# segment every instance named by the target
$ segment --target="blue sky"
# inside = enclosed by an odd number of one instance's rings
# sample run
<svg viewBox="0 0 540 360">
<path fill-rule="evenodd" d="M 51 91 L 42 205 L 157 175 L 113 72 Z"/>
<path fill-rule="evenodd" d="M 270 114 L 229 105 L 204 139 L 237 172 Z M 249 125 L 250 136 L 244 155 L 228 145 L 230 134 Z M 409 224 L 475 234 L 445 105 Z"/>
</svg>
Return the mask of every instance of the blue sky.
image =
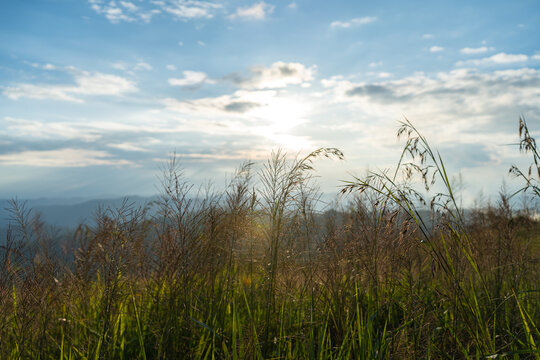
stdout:
<svg viewBox="0 0 540 360">
<path fill-rule="evenodd" d="M 175 150 L 191 179 L 197 184 L 211 178 L 220 186 L 243 159 L 264 160 L 278 146 L 293 154 L 331 145 L 344 151 L 347 161 L 340 163 L 320 162 L 319 169 L 323 191 L 334 191 L 339 182 L 367 170 L 390 167 L 398 159 L 400 145 L 395 136 L 399 120 L 406 116 L 439 148 L 454 174 L 463 173 L 466 195 L 471 201 L 481 189 L 489 195 L 497 192 L 511 164 L 528 164 L 517 148 L 506 145 L 517 141 L 517 118 L 523 113 L 535 135 L 540 128 L 540 4 L 536 1 L 428 1 L 239 1 L 153 0 L 110 1 L 102 0 L 2 1 L 0 14 L 0 197 L 93 197 L 156 193 L 156 176 L 163 161 Z"/>
</svg>

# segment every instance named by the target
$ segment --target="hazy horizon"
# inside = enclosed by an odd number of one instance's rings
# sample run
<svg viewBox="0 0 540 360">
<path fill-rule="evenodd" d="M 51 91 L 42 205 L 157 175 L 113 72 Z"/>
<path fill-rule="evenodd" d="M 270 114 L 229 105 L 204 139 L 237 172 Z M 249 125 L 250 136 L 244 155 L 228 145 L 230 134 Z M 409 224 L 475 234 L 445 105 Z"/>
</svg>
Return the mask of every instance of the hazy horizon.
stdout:
<svg viewBox="0 0 540 360">
<path fill-rule="evenodd" d="M 402 142 L 395 140 L 400 121 L 407 117 L 441 153 L 452 175 L 463 174 L 463 199 L 468 205 L 481 193 L 495 197 L 504 180 L 512 190 L 518 186 L 507 174 L 512 163 L 526 169 L 531 160 L 518 151 L 518 117 L 524 116 L 534 137 L 540 135 L 540 46 L 536 37 L 540 30 L 540 4 L 534 1 L 447 2 L 387 1 L 372 3 L 341 1 L 243 1 L 155 0 L 107 1 L 36 0 L 3 2 L 0 9 L 0 198 L 97 198 L 155 194 L 160 167 L 176 150 L 188 179 L 199 185 L 210 179 L 221 188 L 243 160 L 263 161 L 279 147 L 292 154 L 306 153 L 320 147 L 337 147 L 345 153 L 346 162 L 322 160 L 315 164 L 323 193 L 337 193 L 340 182 L 369 169 L 391 168 L 399 158 Z"/>
</svg>

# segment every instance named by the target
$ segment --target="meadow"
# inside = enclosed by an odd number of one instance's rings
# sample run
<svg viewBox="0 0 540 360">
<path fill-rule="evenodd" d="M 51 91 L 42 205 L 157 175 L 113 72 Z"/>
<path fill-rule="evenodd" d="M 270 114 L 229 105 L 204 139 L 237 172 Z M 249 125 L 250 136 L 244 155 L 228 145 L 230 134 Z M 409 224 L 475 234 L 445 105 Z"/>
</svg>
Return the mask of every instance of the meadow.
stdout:
<svg viewBox="0 0 540 360">
<path fill-rule="evenodd" d="M 441 157 L 409 121 L 403 122 L 398 134 L 406 142 L 395 170 L 372 172 L 344 183 L 340 191 L 341 204 L 321 210 L 314 169 L 318 158 L 326 157 L 338 162 L 344 155 L 336 148 L 321 148 L 306 156 L 293 158 L 278 150 L 256 170 L 255 163 L 243 163 L 226 189 L 220 192 L 211 187 L 195 188 L 184 175 L 176 157 L 162 170 L 159 199 L 145 207 L 133 207 L 127 200 L 121 208 L 98 210 L 93 225 L 82 225 L 69 234 L 55 232 L 21 202 L 11 202 L 12 224 L 0 244 L 0 359 L 417 359 L 540 359 L 540 221 L 533 216 L 533 204 L 540 199 L 540 155 L 524 119 L 519 120 L 519 149 L 532 159 L 530 169 L 511 168 L 509 173 L 522 180 L 523 188 L 516 194 L 501 193 L 496 202 L 480 204 L 474 209 L 463 210 Z M 516 210 L 513 199 L 522 195 L 531 202 Z"/>
</svg>

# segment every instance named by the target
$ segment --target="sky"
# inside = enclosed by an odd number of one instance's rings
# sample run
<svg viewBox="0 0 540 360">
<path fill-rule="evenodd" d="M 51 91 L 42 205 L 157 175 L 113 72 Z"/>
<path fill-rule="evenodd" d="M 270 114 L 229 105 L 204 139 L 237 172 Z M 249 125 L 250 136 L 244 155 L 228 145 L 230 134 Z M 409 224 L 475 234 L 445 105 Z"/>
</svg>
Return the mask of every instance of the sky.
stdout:
<svg viewBox="0 0 540 360">
<path fill-rule="evenodd" d="M 463 193 L 470 203 L 479 193 L 496 194 L 504 181 L 516 187 L 507 174 L 512 163 L 525 168 L 530 161 L 516 148 L 518 117 L 524 115 L 533 135 L 540 136 L 540 3 L 536 1 L 362 1 L 280 0 L 256 1 L 142 0 L 119 1 L 97 0 L 31 0 L 0 2 L 0 198 L 73 197 L 95 197 L 155 194 L 162 164 L 176 151 L 186 176 L 197 185 L 209 180 L 221 186 L 243 160 L 263 161 L 278 147 L 292 154 L 304 154 L 320 147 L 337 147 L 345 153 L 345 162 L 322 160 L 315 164 L 323 192 L 337 192 L 343 179 L 391 167 L 398 161 L 402 143 L 395 138 L 401 120 L 409 119 L 440 152 L 451 173 L 464 177 Z"/>
</svg>

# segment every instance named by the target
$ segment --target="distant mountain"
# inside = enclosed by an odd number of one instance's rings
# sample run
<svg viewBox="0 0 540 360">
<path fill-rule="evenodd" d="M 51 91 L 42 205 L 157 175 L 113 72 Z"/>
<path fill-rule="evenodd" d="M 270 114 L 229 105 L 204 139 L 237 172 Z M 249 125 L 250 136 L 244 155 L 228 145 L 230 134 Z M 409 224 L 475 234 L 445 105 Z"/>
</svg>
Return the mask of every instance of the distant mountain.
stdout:
<svg viewBox="0 0 540 360">
<path fill-rule="evenodd" d="M 92 221 L 96 212 L 100 207 L 105 208 L 111 208 L 115 209 L 121 207 L 125 200 L 134 206 L 143 206 L 156 199 L 155 197 L 150 197 L 130 196 L 130 197 L 107 199 L 95 199 L 91 200 L 81 198 L 61 199 L 44 198 L 40 199 L 18 200 L 20 203 L 24 203 L 26 209 L 32 209 L 33 212 L 38 212 L 42 215 L 42 219 L 48 224 L 60 227 L 75 227 L 82 223 L 88 223 Z M 6 199 L 0 199 L 0 228 L 6 228 L 13 217 L 9 210 L 11 207 L 10 201 Z"/>
</svg>

